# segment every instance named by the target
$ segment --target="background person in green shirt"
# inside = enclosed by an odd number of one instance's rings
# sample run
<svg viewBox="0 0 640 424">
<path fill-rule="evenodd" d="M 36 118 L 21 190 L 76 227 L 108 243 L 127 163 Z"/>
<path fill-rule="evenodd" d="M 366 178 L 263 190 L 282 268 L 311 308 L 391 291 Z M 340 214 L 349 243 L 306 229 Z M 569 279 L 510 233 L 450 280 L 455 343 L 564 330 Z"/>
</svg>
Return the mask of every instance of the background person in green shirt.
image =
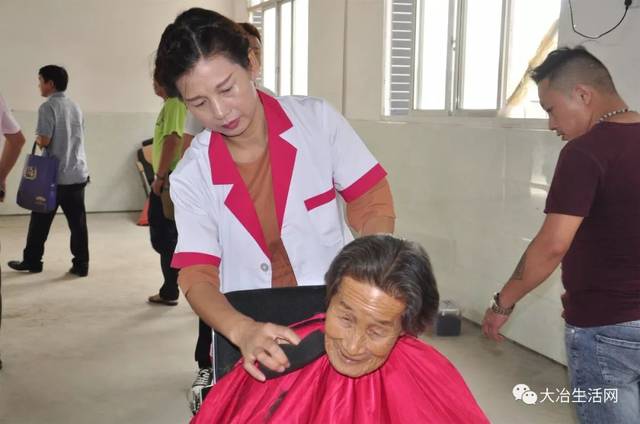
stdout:
<svg viewBox="0 0 640 424">
<path fill-rule="evenodd" d="M 175 221 L 166 217 L 163 212 L 161 196 L 162 191 L 168 189 L 167 185 L 169 173 L 175 168 L 181 156 L 182 150 L 182 140 L 186 115 L 186 105 L 176 97 L 168 97 L 164 89 L 154 76 L 154 92 L 165 101 L 157 119 L 153 138 L 152 163 L 155 177 L 151 186 L 152 190 L 149 197 L 149 209 L 148 213 L 151 243 L 155 251 L 159 253 L 164 281 L 158 293 L 149 297 L 148 301 L 152 303 L 173 306 L 178 304 L 179 291 L 177 283 L 178 272 L 170 266 L 171 261 L 177 242 L 177 231 Z"/>
</svg>

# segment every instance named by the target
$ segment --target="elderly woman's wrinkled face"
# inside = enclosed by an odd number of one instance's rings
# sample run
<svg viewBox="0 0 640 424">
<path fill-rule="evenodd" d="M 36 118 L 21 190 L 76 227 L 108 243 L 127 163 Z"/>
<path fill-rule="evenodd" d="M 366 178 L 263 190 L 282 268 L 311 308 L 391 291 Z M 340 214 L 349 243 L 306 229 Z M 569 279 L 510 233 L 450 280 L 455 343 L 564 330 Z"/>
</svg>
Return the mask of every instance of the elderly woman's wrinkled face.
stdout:
<svg viewBox="0 0 640 424">
<path fill-rule="evenodd" d="M 405 302 L 387 294 L 371 284 L 360 282 L 349 277 L 344 277 L 337 292 L 330 301 L 326 316 L 325 331 L 325 348 L 329 359 L 334 368 L 342 374 L 351 377 L 359 377 L 374 371 L 384 364 L 402 331 L 401 318 L 405 310 Z"/>
</svg>

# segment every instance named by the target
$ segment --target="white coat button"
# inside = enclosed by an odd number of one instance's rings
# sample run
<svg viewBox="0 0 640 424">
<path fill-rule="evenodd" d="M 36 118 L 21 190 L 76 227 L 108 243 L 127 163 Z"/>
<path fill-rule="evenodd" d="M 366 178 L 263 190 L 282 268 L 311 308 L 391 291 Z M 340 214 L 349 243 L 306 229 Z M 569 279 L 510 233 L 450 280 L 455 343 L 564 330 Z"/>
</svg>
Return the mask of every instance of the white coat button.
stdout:
<svg viewBox="0 0 640 424">
<path fill-rule="evenodd" d="M 269 265 L 265 263 L 262 263 L 260 266 L 260 268 L 262 271 L 267 272 L 269 269 Z"/>
</svg>

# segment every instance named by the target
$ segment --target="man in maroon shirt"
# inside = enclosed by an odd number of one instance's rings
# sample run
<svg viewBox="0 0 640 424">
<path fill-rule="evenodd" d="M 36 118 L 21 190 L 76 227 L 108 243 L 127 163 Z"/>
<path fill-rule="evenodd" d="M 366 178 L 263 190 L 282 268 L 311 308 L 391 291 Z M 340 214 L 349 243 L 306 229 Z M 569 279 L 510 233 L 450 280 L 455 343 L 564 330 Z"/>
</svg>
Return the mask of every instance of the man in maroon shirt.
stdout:
<svg viewBox="0 0 640 424">
<path fill-rule="evenodd" d="M 562 280 L 565 290 L 562 300 L 566 324 L 565 339 L 570 377 L 574 395 L 578 393 L 593 402 L 576 403 L 580 422 L 640 423 L 640 114 L 630 110 L 618 94 L 608 71 L 602 63 L 582 47 L 572 49 L 566 48 L 555 50 L 531 74 L 537 85 L 541 105 L 549 114 L 549 127 L 567 142 L 560 154 L 545 208 L 546 218 L 541 228 L 524 253 L 512 276 L 499 293 L 495 294 L 483 322 L 483 333 L 494 340 L 503 340 L 499 332 L 517 302 L 546 279 L 562 261 Z"/>
</svg>

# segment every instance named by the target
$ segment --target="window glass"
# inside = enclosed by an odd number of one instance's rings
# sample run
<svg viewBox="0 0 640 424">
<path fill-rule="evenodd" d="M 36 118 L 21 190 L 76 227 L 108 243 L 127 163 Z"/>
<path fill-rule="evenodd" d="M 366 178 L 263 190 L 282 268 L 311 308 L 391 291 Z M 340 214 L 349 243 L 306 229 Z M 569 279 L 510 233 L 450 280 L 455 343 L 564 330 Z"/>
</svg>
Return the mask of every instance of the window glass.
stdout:
<svg viewBox="0 0 640 424">
<path fill-rule="evenodd" d="M 307 95 L 308 73 L 308 0 L 295 0 L 294 5 L 293 40 L 293 72 L 292 76 L 293 82 L 293 94 L 300 95 Z"/>
<path fill-rule="evenodd" d="M 464 38 L 462 72 L 462 96 L 460 104 L 461 109 L 496 109 L 497 105 L 499 68 L 500 64 L 501 31 L 502 11 L 502 0 L 467 0 L 464 23 Z"/>
<path fill-rule="evenodd" d="M 279 76 L 280 80 L 279 89 L 279 95 L 291 95 L 292 52 L 291 48 L 292 46 L 291 40 L 292 38 L 292 11 L 291 2 L 281 3 L 280 12 L 280 69 Z"/>
<path fill-rule="evenodd" d="M 262 74 L 264 87 L 274 92 L 277 92 L 276 79 L 276 61 L 277 49 L 276 38 L 277 34 L 276 27 L 276 9 L 272 7 L 264 11 L 263 24 L 263 65 Z"/>
<path fill-rule="evenodd" d="M 420 6 L 419 24 L 421 31 L 419 35 L 417 48 L 419 60 L 419 70 L 416 74 L 418 91 L 417 102 L 417 108 L 427 110 L 431 109 L 444 110 L 446 106 L 446 89 L 447 59 L 449 43 L 449 0 L 424 0 Z"/>
<path fill-rule="evenodd" d="M 537 0 L 533 2 L 526 0 L 512 0 L 511 7 L 511 19 L 509 29 L 509 48 L 506 72 L 506 94 L 507 98 L 512 95 L 522 81 L 524 85 L 518 92 L 514 98 L 512 107 L 508 108 L 508 116 L 530 118 L 545 118 L 546 114 L 539 106 L 536 84 L 529 78 L 523 78 L 531 60 L 536 58 L 538 62 L 534 66 L 541 62 L 549 52 L 557 47 L 557 29 L 556 24 L 560 11 L 560 0 Z"/>
</svg>

